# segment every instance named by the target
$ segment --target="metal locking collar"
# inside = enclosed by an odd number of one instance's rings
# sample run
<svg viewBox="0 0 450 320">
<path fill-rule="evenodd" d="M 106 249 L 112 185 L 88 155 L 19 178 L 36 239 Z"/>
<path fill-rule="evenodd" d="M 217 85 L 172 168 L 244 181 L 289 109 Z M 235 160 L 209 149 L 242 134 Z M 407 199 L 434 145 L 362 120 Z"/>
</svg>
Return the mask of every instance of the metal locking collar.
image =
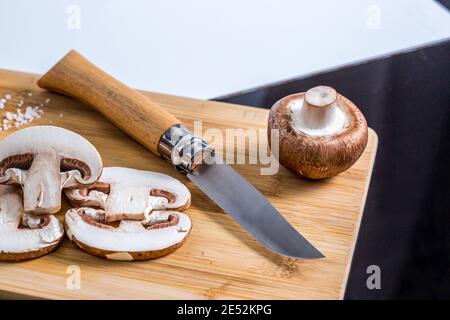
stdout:
<svg viewBox="0 0 450 320">
<path fill-rule="evenodd" d="M 159 151 L 162 157 L 174 165 L 179 170 L 186 173 L 195 171 L 196 167 L 202 163 L 212 163 L 214 156 L 214 150 L 211 146 L 201 139 L 195 136 L 186 128 L 182 125 L 179 124 L 168 128 L 161 138 L 159 144 Z"/>
</svg>

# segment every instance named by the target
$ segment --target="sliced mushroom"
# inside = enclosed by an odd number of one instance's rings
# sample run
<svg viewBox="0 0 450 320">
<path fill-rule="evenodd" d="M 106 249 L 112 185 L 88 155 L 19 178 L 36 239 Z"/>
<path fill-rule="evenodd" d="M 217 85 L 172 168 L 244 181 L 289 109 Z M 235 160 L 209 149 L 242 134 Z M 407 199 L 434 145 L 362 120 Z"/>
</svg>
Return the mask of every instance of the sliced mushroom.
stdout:
<svg viewBox="0 0 450 320">
<path fill-rule="evenodd" d="M 23 212 L 21 190 L 14 186 L 10 186 L 0 185 L 0 261 L 18 261 L 36 258 L 47 254 L 56 249 L 63 239 L 64 230 L 62 225 L 55 216 L 47 215 L 30 215 Z"/>
<path fill-rule="evenodd" d="M 325 86 L 317 86 L 304 93 L 293 94 L 283 98 L 274 104 L 270 111 L 268 123 L 268 134 L 269 142 L 272 146 L 275 142 L 271 140 L 271 129 L 279 130 L 279 163 L 298 174 L 311 179 L 321 179 L 331 177 L 345 171 L 357 161 L 366 147 L 368 138 L 368 129 L 366 120 L 360 110 L 349 100 L 336 92 L 333 88 Z"/>
<path fill-rule="evenodd" d="M 168 254 L 180 247 L 186 239 L 191 229 L 191 220 L 186 214 L 179 212 L 188 208 L 190 204 L 190 192 L 181 182 L 169 176 L 163 174 L 126 168 L 111 167 L 104 169 L 99 182 L 90 187 L 64 190 L 72 204 L 81 208 L 69 210 L 66 214 L 65 219 L 67 233 L 70 239 L 80 248 L 91 254 L 113 260 L 145 260 L 157 258 Z"/>
<path fill-rule="evenodd" d="M 89 187 L 77 189 L 66 189 L 65 192 L 70 202 L 75 206 L 98 208 L 105 210 L 105 221 L 109 222 L 123 219 L 142 220 L 146 218 L 147 214 L 155 210 L 165 210 L 169 209 L 182 211 L 190 205 L 190 192 L 184 185 L 177 180 L 169 176 L 159 173 L 119 167 L 109 167 L 104 169 L 99 182 Z"/>
<path fill-rule="evenodd" d="M 72 188 L 92 184 L 98 180 L 102 170 L 102 162 L 99 154 L 93 145 L 84 138 L 73 132 L 62 128 L 51 126 L 36 126 L 20 130 L 12 134 L 0 142 L 0 184 L 13 184 L 20 185 L 23 189 L 23 195 L 24 211 L 28 213 L 41 214 L 50 214 L 58 212 L 61 206 L 61 188 Z"/>
</svg>

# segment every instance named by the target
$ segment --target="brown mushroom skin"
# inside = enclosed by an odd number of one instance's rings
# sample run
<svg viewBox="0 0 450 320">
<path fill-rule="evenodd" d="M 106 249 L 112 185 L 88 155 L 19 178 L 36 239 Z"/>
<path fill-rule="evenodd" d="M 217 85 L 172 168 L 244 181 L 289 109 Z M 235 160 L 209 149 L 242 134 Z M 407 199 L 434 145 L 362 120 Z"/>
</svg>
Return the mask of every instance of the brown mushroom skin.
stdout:
<svg viewBox="0 0 450 320">
<path fill-rule="evenodd" d="M 48 254 L 52 252 L 58 248 L 62 243 L 64 238 L 64 236 L 63 236 L 58 239 L 57 243 L 53 244 L 50 246 L 41 249 L 37 251 L 33 251 L 21 253 L 1 252 L 0 255 L 0 261 L 3 262 L 18 262 L 30 260 L 38 258 Z"/>
<path fill-rule="evenodd" d="M 366 119 L 358 108 L 348 99 L 341 95 L 337 94 L 337 102 L 344 112 L 346 116 L 347 120 L 345 128 L 333 135 L 317 136 L 310 136 L 292 128 L 289 106 L 293 101 L 304 98 L 305 93 L 297 93 L 285 97 L 276 102 L 272 107 L 269 114 L 268 123 L 268 137 L 269 145 L 272 146 L 271 135 L 271 129 L 279 129 L 279 152 L 278 159 L 281 165 L 304 177 L 312 179 L 322 179 L 331 177 L 343 172 L 352 166 L 359 158 L 363 152 L 367 144 L 368 138 L 368 129 Z"/>
<path fill-rule="evenodd" d="M 182 246 L 187 239 L 188 239 L 190 235 L 190 231 L 189 229 L 187 236 L 180 242 L 169 247 L 160 250 L 152 251 L 130 252 L 126 252 L 133 259 L 129 260 L 113 260 L 115 261 L 123 262 L 124 261 L 143 261 L 157 259 L 163 257 L 172 253 Z M 70 237 L 72 244 L 91 255 L 109 260 L 112 260 L 108 257 L 118 253 L 122 253 L 124 252 L 109 251 L 96 248 L 89 246 L 82 242 L 77 240 L 75 236 Z M 67 225 L 66 228 L 67 231 Z"/>
</svg>

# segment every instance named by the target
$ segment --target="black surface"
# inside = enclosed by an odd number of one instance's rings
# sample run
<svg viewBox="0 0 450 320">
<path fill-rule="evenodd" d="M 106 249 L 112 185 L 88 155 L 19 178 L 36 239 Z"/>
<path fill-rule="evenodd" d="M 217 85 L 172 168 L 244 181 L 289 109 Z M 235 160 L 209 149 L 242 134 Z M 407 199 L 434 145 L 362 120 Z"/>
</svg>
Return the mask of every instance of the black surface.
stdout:
<svg viewBox="0 0 450 320">
<path fill-rule="evenodd" d="M 267 107 L 288 94 L 304 91 L 314 86 L 322 84 L 332 86 L 359 106 L 365 115 L 370 126 L 379 134 L 379 147 L 346 293 L 346 298 L 450 298 L 450 40 L 425 48 L 343 68 L 337 70 L 254 90 L 220 100 L 243 104 Z M 366 286 L 366 267 L 374 264 L 381 267 L 381 290 L 369 290 Z"/>
<path fill-rule="evenodd" d="M 445 7 L 450 10 L 450 0 L 437 0 L 437 2 L 441 4 Z"/>
</svg>

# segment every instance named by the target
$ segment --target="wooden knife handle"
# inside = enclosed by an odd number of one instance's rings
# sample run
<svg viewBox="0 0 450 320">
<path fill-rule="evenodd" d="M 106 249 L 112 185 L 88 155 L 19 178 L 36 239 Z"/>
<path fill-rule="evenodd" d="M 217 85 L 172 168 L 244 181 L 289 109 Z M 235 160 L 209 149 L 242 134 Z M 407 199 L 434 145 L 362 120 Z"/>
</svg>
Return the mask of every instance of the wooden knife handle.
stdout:
<svg viewBox="0 0 450 320">
<path fill-rule="evenodd" d="M 73 50 L 66 55 L 50 70 L 37 81 L 38 85 L 43 88 L 70 96 L 93 107 L 117 126 L 159 156 L 158 145 L 161 137 L 168 128 L 181 122 L 142 94 L 120 82 L 98 68 L 77 52 Z"/>
</svg>

